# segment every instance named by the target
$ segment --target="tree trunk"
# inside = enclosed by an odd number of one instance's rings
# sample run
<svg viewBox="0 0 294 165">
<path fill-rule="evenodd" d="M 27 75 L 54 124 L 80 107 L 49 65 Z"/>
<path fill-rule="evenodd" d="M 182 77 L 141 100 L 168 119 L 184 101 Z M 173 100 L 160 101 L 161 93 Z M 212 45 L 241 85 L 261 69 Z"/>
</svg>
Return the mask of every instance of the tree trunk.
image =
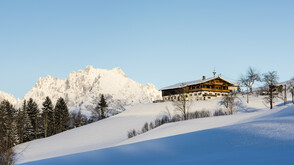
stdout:
<svg viewBox="0 0 294 165">
<path fill-rule="evenodd" d="M 48 127 L 48 120 L 47 113 L 44 118 L 44 136 L 47 137 Z"/>
<path fill-rule="evenodd" d="M 272 85 L 270 85 L 270 109 L 273 109 L 273 98 Z"/>
<path fill-rule="evenodd" d="M 184 119 L 185 120 L 187 120 L 186 105 L 186 98 L 184 97 L 183 111 Z M 185 95 L 184 94 L 184 96 L 185 96 Z"/>
<path fill-rule="evenodd" d="M 292 92 L 292 102 L 294 105 L 294 92 Z"/>
<path fill-rule="evenodd" d="M 287 103 L 287 86 L 285 84 L 284 88 L 285 86 L 284 93 L 284 105 L 288 104 Z"/>
<path fill-rule="evenodd" d="M 247 88 L 247 102 L 249 105 L 249 96 L 248 85 Z"/>
</svg>

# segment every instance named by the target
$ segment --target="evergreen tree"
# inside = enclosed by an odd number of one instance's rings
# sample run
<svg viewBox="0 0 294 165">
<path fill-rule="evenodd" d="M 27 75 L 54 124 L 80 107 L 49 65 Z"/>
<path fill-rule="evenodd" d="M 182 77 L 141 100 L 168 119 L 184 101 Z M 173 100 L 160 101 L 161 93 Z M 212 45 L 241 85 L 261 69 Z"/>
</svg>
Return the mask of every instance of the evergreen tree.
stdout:
<svg viewBox="0 0 294 165">
<path fill-rule="evenodd" d="M 21 109 L 19 109 L 18 114 L 16 119 L 17 121 L 18 134 L 20 142 L 21 143 L 26 142 L 32 139 L 33 139 L 34 135 L 34 131 L 32 126 L 31 123 L 31 122 L 27 113 L 27 107 L 26 100 L 25 100 Z"/>
<path fill-rule="evenodd" d="M 16 121 L 17 123 L 17 130 L 20 143 L 23 143 L 23 134 L 24 130 L 23 115 L 24 115 L 22 109 L 19 109 L 17 113 Z"/>
<path fill-rule="evenodd" d="M 32 128 L 33 126 L 34 134 L 34 139 L 36 139 L 38 138 L 39 130 L 39 120 L 38 122 L 39 118 L 39 114 L 40 112 L 37 104 L 31 97 L 27 103 L 27 113 L 31 122 Z M 29 139 L 32 140 L 33 140 L 33 139 Z"/>
<path fill-rule="evenodd" d="M 100 98 L 100 100 L 96 107 L 95 108 L 93 112 L 92 110 L 92 119 L 93 117 L 95 122 L 95 118 L 98 118 L 98 120 L 101 120 L 106 118 L 107 110 L 108 105 L 105 99 L 103 93 Z"/>
<path fill-rule="evenodd" d="M 0 141 L 2 141 L 5 147 L 6 148 L 10 148 L 14 146 L 19 143 L 19 140 L 17 131 L 17 127 L 15 119 L 17 115 L 17 112 L 9 101 L 4 100 L 4 101 L 1 102 L 0 107 Z"/>
<path fill-rule="evenodd" d="M 42 113 L 43 125 L 44 131 L 44 135 L 45 137 L 50 136 L 54 134 L 54 114 L 53 105 L 51 99 L 47 96 L 45 99 L 45 100 L 42 105 L 43 105 L 42 110 L 43 110 Z"/>
<path fill-rule="evenodd" d="M 26 142 L 30 140 L 31 139 L 33 139 L 34 134 L 34 130 L 29 117 L 27 112 L 26 99 L 24 103 L 22 110 L 23 108 L 23 115 L 24 127 L 23 142 Z"/>
<path fill-rule="evenodd" d="M 87 124 L 88 122 L 87 117 L 81 113 L 80 109 L 78 112 L 74 112 L 76 111 L 70 113 L 70 128 L 76 128 Z"/>
<path fill-rule="evenodd" d="M 65 131 L 69 129 L 70 120 L 68 108 L 63 98 L 59 98 L 57 101 L 56 105 L 54 109 L 55 119 L 55 123 L 56 133 L 59 133 Z"/>
</svg>

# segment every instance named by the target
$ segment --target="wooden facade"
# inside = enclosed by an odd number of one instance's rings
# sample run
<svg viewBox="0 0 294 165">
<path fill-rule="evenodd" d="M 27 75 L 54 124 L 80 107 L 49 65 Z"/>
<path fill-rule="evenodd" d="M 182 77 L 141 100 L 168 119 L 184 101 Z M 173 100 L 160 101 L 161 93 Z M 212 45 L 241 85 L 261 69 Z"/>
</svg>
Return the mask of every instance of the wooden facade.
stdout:
<svg viewBox="0 0 294 165">
<path fill-rule="evenodd" d="M 212 98 L 213 97 L 223 96 L 228 94 L 230 92 L 229 87 L 235 86 L 234 85 L 234 84 L 221 78 L 222 77 L 215 77 L 217 78 L 212 78 L 195 81 L 195 83 L 191 82 L 186 83 L 182 83 L 181 86 L 176 86 L 168 87 L 164 89 L 162 89 L 162 96 L 164 101 L 173 100 L 178 100 L 180 94 L 185 94 L 186 99 L 189 100 L 207 100 Z"/>
</svg>

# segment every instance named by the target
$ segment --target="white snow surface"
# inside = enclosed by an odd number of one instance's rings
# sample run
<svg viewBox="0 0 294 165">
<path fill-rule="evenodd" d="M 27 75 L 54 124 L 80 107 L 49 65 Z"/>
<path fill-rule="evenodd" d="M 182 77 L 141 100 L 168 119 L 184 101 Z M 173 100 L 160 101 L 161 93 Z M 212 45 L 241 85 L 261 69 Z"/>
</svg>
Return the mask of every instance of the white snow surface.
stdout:
<svg viewBox="0 0 294 165">
<path fill-rule="evenodd" d="M 195 132 L 229 126 L 234 126 L 246 123 L 254 122 L 263 117 L 277 113 L 288 106 L 282 106 L 282 100 L 275 103 L 277 105 L 273 110 L 269 110 L 268 106 L 261 97 L 250 96 L 250 104 L 246 104 L 245 97 L 239 95 L 238 102 L 238 109 L 235 115 L 204 118 L 166 124 L 150 131 L 130 139 L 127 138 L 127 132 L 132 129 L 140 130 L 145 122 L 150 122 L 166 114 L 168 109 L 174 114 L 172 103 L 167 102 L 154 104 L 150 103 L 142 104 L 138 104 L 126 107 L 125 111 L 119 114 L 103 120 L 78 128 L 61 133 L 54 136 L 29 142 L 16 146 L 15 149 L 19 154 L 18 163 L 22 163 L 69 155 L 77 153 L 80 153 L 118 146 L 141 142 L 193 132 Z M 290 129 L 294 124 L 289 124 L 276 134 L 271 132 L 273 129 L 280 130 L 279 123 L 253 123 L 250 128 L 246 129 L 247 125 L 243 126 L 246 131 L 261 134 L 270 137 L 294 140 L 294 131 Z M 198 101 L 193 103 L 190 109 L 191 113 L 192 111 L 209 110 L 212 114 L 215 110 L 220 109 L 219 102 L 221 98 L 208 101 Z M 257 128 L 265 128 L 263 132 Z M 255 129 L 250 129 L 254 126 Z"/>
<path fill-rule="evenodd" d="M 134 81 L 127 77 L 125 73 L 118 67 L 111 70 L 100 69 L 96 69 L 91 66 L 87 66 L 84 70 L 80 70 L 76 72 L 71 72 L 65 81 L 48 75 L 43 78 L 39 78 L 36 84 L 23 98 L 16 107 L 20 107 L 23 101 L 32 98 L 36 101 L 40 108 L 46 96 L 49 96 L 54 104 L 59 97 L 63 97 L 68 105 L 70 111 L 75 110 L 81 110 L 85 115 L 90 115 L 91 111 L 97 104 L 101 93 L 105 95 L 109 104 L 110 109 L 114 109 L 120 111 L 124 111 L 124 106 L 137 104 L 138 103 L 148 103 L 161 98 L 161 94 L 154 85 L 150 84 L 143 85 Z"/>
</svg>

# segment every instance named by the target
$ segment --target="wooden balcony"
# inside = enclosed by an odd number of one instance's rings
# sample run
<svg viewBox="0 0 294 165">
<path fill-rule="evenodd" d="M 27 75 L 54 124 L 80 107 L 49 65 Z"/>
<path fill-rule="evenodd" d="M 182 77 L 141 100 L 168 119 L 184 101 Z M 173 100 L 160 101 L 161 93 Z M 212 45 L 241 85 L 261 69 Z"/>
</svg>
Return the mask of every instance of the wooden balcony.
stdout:
<svg viewBox="0 0 294 165">
<path fill-rule="evenodd" d="M 223 92 L 227 93 L 231 92 L 228 90 L 220 89 L 206 88 L 198 88 L 196 89 L 187 90 L 189 91 L 187 92 L 191 92 L 204 91 L 219 92 Z"/>
</svg>

